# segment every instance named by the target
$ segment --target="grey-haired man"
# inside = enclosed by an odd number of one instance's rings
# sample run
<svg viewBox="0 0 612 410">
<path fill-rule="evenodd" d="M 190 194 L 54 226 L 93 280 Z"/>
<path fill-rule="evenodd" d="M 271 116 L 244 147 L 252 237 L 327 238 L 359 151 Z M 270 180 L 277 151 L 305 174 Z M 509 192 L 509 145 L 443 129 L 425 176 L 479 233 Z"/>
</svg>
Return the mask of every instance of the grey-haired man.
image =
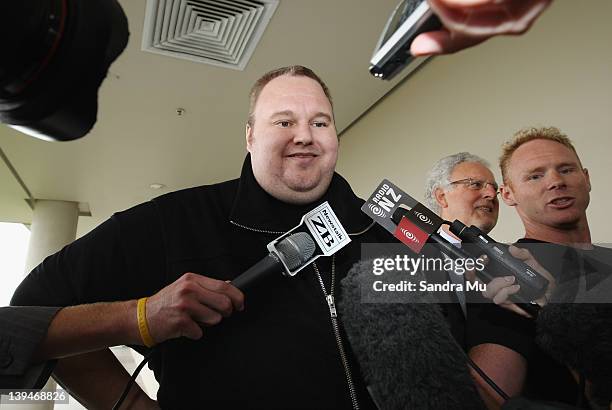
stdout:
<svg viewBox="0 0 612 410">
<path fill-rule="evenodd" d="M 461 152 L 443 158 L 437 161 L 428 173 L 425 186 L 425 203 L 444 219 L 452 221 L 457 219 L 469 226 L 473 224 L 488 234 L 497 223 L 499 207 L 497 183 L 487 161 L 468 152 Z M 468 304 L 462 313 L 457 304 L 443 306 L 452 328 L 464 328 L 464 345 L 470 356 L 510 397 L 520 394 L 526 370 L 526 358 L 529 344 L 521 337 L 520 333 L 514 333 L 512 315 L 495 305 Z M 498 408 L 504 400 L 488 386 L 485 381 L 474 373 L 479 391 L 489 408 Z M 444 224 L 439 233 L 450 242 L 459 247 L 461 241 L 447 230 Z M 459 301 L 465 300 L 465 295 L 457 294 Z M 496 323 L 491 324 L 491 318 Z M 448 274 L 450 278 L 456 276 Z"/>
</svg>

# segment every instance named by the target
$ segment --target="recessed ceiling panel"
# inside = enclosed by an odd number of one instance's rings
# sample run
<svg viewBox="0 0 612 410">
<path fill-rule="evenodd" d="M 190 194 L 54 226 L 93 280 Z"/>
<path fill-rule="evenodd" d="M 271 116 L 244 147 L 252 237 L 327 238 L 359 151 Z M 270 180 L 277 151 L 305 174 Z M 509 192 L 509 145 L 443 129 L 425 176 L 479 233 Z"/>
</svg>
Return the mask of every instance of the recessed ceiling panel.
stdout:
<svg viewBox="0 0 612 410">
<path fill-rule="evenodd" d="M 147 0 L 142 49 L 154 53 L 240 70 L 245 68 L 280 0 Z"/>
</svg>

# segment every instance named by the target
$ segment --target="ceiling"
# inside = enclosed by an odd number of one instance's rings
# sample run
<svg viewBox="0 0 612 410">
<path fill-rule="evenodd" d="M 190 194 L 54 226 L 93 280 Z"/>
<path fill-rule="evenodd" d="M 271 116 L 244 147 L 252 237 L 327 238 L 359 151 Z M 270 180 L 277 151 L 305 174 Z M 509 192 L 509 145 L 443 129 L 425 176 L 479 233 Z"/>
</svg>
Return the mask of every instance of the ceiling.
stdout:
<svg viewBox="0 0 612 410">
<path fill-rule="evenodd" d="M 187 187 L 212 183 L 237 177 L 244 157 L 244 124 L 248 108 L 248 92 L 253 82 L 266 71 L 285 65 L 302 64 L 314 69 L 327 83 L 334 98 L 337 127 L 340 133 L 389 91 L 401 78 L 389 83 L 374 79 L 367 71 L 369 59 L 383 26 L 398 0 L 281 0 L 248 64 L 243 71 L 212 66 L 141 51 L 141 44 L 146 4 L 145 0 L 121 0 L 129 20 L 131 35 L 127 49 L 113 65 L 100 91 L 98 121 L 92 132 L 84 138 L 70 142 L 48 142 L 29 137 L 0 124 L 0 147 L 14 170 L 0 159 L 0 221 L 30 223 L 33 214 L 25 200 L 31 191 L 32 198 L 75 201 L 89 207 L 92 217 L 80 217 L 78 235 L 87 232 L 113 213 L 167 192 Z M 149 187 L 153 183 L 165 184 L 165 188 L 154 190 Z M 183 115 L 177 115 L 177 108 L 185 109 Z M 21 186 L 15 174 L 23 181 Z"/>
</svg>

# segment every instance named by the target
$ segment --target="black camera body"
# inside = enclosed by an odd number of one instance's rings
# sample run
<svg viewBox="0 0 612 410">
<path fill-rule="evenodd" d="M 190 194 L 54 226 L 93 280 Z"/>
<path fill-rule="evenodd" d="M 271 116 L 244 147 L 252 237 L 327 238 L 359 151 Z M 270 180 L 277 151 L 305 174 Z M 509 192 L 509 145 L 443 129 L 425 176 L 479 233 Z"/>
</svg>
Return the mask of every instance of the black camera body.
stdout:
<svg viewBox="0 0 612 410">
<path fill-rule="evenodd" d="M 0 2 L 0 37 L 14 41 L 5 41 L 0 48 L 3 56 L 0 62 L 0 121 L 22 132 L 42 139 L 64 141 L 80 138 L 90 131 L 96 121 L 98 90 L 111 64 L 126 47 L 129 35 L 127 18 L 117 0 L 21 0 Z"/>
</svg>

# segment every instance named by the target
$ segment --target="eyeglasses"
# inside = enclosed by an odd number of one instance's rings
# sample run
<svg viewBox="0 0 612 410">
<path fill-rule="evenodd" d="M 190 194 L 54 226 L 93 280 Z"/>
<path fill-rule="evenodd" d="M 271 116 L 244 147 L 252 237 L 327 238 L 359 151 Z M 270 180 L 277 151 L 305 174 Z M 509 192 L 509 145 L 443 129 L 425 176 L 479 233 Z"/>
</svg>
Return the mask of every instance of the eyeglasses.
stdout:
<svg viewBox="0 0 612 410">
<path fill-rule="evenodd" d="M 499 186 L 495 183 L 469 178 L 459 180 L 450 182 L 449 185 L 461 184 L 470 190 L 479 191 L 486 189 L 488 185 L 492 186 L 496 194 L 499 195 Z"/>
</svg>

